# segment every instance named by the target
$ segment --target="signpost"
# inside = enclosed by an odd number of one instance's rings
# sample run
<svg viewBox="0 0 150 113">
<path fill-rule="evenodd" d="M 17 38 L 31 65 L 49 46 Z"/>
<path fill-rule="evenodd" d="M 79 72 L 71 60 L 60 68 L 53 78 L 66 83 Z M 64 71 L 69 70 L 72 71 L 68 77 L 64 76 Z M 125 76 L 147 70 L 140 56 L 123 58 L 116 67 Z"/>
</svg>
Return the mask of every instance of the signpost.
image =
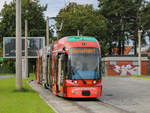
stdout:
<svg viewBox="0 0 150 113">
<path fill-rule="evenodd" d="M 23 37 L 21 38 L 22 42 L 22 58 L 24 58 L 20 61 L 22 61 L 21 67 L 22 65 L 22 77 L 25 78 L 26 78 L 27 72 L 27 70 L 26 71 L 25 68 L 26 66 L 26 70 L 27 69 L 27 65 L 25 65 L 25 58 L 37 58 L 37 51 L 40 50 L 40 49 L 45 47 L 45 37 L 28 37 L 27 41 L 27 45 L 25 44 L 26 40 L 25 42 L 25 37 Z M 3 40 L 3 58 L 16 58 L 16 38 L 14 37 L 4 37 Z M 25 53 L 25 45 L 27 46 L 27 50 L 28 52 L 26 53 L 29 53 L 25 55 L 26 51 Z M 24 56 L 29 56 L 27 57 Z"/>
<path fill-rule="evenodd" d="M 28 58 L 37 58 L 37 51 L 42 48 L 45 47 L 45 37 L 28 37 L 28 45 L 27 43 L 28 49 Z M 3 58 L 16 58 L 16 45 L 15 47 L 16 38 L 14 37 L 4 37 L 3 40 Z M 22 57 L 25 57 L 25 37 L 22 37 Z"/>
</svg>

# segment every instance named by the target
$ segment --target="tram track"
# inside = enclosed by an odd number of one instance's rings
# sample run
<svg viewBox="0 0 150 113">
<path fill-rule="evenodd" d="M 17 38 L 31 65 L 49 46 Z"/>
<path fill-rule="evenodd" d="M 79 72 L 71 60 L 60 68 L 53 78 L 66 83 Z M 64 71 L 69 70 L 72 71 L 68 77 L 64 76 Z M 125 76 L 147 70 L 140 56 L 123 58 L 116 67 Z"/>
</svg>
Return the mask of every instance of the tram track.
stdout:
<svg viewBox="0 0 150 113">
<path fill-rule="evenodd" d="M 85 111 L 87 113 L 132 113 L 130 112 L 125 110 L 117 107 L 113 105 L 106 103 L 105 103 L 102 101 L 98 99 L 72 99 L 70 100 L 69 98 L 68 100 L 72 105 L 76 106 L 83 111 Z"/>
<path fill-rule="evenodd" d="M 101 104 L 112 109 L 116 109 L 118 112 L 123 113 L 132 113 L 128 111 L 115 106 L 107 103 L 105 103 L 102 101 L 98 99 L 97 98 L 98 102 L 97 103 Z"/>
<path fill-rule="evenodd" d="M 76 106 L 83 111 L 85 111 L 87 113 L 95 113 L 93 111 L 83 106 L 82 106 L 76 102 L 72 102 L 71 101 L 72 105 Z"/>
</svg>

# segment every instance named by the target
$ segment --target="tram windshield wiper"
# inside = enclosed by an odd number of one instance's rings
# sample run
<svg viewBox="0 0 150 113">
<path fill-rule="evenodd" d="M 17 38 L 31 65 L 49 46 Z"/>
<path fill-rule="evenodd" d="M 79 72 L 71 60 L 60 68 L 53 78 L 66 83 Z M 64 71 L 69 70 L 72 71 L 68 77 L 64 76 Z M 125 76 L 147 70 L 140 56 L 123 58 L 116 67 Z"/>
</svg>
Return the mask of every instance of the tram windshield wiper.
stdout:
<svg viewBox="0 0 150 113">
<path fill-rule="evenodd" d="M 81 76 L 78 71 L 75 71 L 71 68 L 71 74 L 74 75 L 75 73 L 76 72 L 77 74 L 83 82 L 85 85 L 86 83 L 86 82 Z"/>
<path fill-rule="evenodd" d="M 76 71 L 77 74 L 78 72 L 78 75 L 83 82 L 85 85 L 86 83 L 86 82 L 81 76 L 79 73 L 79 72 Z"/>
</svg>

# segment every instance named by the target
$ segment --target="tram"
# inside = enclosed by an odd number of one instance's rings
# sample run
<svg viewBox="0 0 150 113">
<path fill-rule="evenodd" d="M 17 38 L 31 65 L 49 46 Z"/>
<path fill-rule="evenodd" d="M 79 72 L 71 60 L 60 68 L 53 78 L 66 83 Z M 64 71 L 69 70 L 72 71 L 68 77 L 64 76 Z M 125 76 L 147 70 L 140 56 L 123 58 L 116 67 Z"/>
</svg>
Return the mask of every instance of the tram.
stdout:
<svg viewBox="0 0 150 113">
<path fill-rule="evenodd" d="M 98 42 L 94 37 L 82 36 L 67 36 L 65 37 L 60 39 L 56 41 L 42 49 L 38 51 L 37 66 L 36 79 L 37 77 L 37 83 L 42 84 L 47 88 L 48 88 L 56 95 L 69 98 L 97 98 L 101 96 L 102 92 L 102 88 L 101 69 L 101 51 L 100 46 Z"/>
</svg>

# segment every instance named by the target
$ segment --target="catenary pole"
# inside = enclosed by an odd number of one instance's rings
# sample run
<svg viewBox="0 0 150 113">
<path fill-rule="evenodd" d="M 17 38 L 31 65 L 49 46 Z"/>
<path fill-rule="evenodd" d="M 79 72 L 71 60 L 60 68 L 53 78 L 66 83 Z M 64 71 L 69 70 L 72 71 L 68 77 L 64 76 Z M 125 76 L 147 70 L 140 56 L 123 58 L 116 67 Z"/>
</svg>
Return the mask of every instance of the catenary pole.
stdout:
<svg viewBox="0 0 150 113">
<path fill-rule="evenodd" d="M 25 75 L 27 79 L 28 77 L 28 22 L 29 21 L 25 20 Z"/>
<path fill-rule="evenodd" d="M 22 48 L 21 33 L 21 0 L 16 0 L 16 89 L 18 90 L 22 89 Z"/>
<path fill-rule="evenodd" d="M 138 46 L 139 50 L 138 55 L 138 75 L 141 75 L 141 34 L 142 32 L 139 28 L 138 33 Z"/>
<path fill-rule="evenodd" d="M 46 26 L 46 38 L 47 40 L 46 43 L 47 41 L 46 45 L 49 45 L 49 17 L 47 15 Z"/>
</svg>

